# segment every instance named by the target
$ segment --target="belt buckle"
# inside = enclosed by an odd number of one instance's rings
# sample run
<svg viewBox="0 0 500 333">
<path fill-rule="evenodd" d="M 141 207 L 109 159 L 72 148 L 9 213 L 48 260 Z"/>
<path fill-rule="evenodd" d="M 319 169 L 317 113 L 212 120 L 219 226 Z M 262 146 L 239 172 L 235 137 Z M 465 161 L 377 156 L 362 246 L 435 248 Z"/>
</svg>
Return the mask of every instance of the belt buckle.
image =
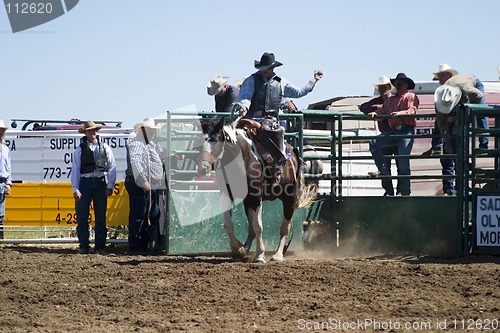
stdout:
<svg viewBox="0 0 500 333">
<path fill-rule="evenodd" d="M 402 126 L 401 124 L 397 124 L 395 127 L 396 130 L 401 130 Z"/>
</svg>

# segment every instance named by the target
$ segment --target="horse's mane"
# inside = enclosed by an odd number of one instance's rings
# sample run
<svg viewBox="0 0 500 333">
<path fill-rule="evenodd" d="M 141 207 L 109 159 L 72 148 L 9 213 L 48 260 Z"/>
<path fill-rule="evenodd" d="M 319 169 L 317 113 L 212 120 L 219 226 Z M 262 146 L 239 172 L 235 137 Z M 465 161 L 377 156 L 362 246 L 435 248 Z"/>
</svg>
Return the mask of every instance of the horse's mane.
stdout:
<svg viewBox="0 0 500 333">
<path fill-rule="evenodd" d="M 231 126 L 226 124 L 223 128 L 227 142 L 234 144 L 238 143 L 237 142 L 237 136 L 240 136 L 247 140 L 249 139 L 245 131 L 241 129 L 235 129 Z"/>
</svg>

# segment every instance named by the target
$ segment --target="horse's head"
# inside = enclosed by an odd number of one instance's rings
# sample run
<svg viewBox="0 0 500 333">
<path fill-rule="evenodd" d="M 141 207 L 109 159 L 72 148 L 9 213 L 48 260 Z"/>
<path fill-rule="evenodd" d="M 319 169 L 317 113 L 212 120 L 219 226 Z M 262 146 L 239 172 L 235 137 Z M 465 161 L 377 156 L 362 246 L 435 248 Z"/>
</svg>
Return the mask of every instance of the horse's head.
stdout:
<svg viewBox="0 0 500 333">
<path fill-rule="evenodd" d="M 200 154 L 197 160 L 198 172 L 199 176 L 206 176 L 212 169 L 212 165 L 223 155 L 225 137 L 223 129 L 224 125 L 224 117 L 218 120 L 201 119 L 201 125 L 203 133 L 204 141 L 200 149 Z"/>
</svg>

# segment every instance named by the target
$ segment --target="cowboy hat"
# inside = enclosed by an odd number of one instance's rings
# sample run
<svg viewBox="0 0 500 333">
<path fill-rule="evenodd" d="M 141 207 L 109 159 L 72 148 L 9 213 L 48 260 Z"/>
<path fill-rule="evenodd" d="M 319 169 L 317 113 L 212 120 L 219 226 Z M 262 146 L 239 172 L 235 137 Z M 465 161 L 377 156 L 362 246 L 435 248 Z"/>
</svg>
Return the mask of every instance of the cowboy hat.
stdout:
<svg viewBox="0 0 500 333">
<path fill-rule="evenodd" d="M 240 89 L 241 86 L 246 78 L 246 77 L 243 78 L 235 81 L 234 84 L 236 88 Z"/>
<path fill-rule="evenodd" d="M 393 85 L 395 85 L 395 81 L 397 80 L 401 80 L 405 81 L 408 85 L 407 89 L 410 90 L 414 89 L 415 88 L 415 84 L 413 80 L 409 78 L 403 73 L 398 73 L 395 79 L 390 79 L 390 80 Z"/>
<path fill-rule="evenodd" d="M 87 120 L 86 122 L 85 120 L 84 126 L 83 128 L 79 128 L 79 133 L 83 133 L 88 130 L 95 129 L 98 131 L 102 128 L 102 126 L 101 124 L 97 124 L 92 120 Z"/>
<path fill-rule="evenodd" d="M 256 60 L 254 61 L 254 65 L 256 69 L 263 70 L 265 70 L 283 65 L 281 62 L 275 61 L 275 57 L 273 53 L 269 53 L 265 52 L 262 56 L 260 60 L 260 62 Z"/>
<path fill-rule="evenodd" d="M 450 73 L 453 76 L 457 75 L 458 73 L 459 72 L 451 68 L 452 67 L 445 63 L 439 65 L 438 71 L 433 73 L 435 76 L 439 74 L 439 73 L 446 72 Z"/>
<path fill-rule="evenodd" d="M 222 76 L 218 75 L 215 75 L 212 79 L 207 86 L 207 91 L 208 95 L 212 96 L 220 92 L 224 85 L 228 82 L 229 78 L 229 77 Z"/>
<path fill-rule="evenodd" d="M 142 127 L 146 128 L 157 129 L 161 128 L 160 124 L 156 125 L 155 122 L 153 118 L 145 118 L 143 121 L 134 125 L 134 129 L 137 130 L 141 128 Z"/>
<path fill-rule="evenodd" d="M 385 75 L 381 75 L 376 83 L 374 83 L 374 86 L 384 85 L 388 84 L 392 86 L 390 79 Z"/>
<path fill-rule="evenodd" d="M 1 118 L 0 121 L 0 129 L 7 129 L 7 127 L 6 127 L 4 122 Z"/>
<path fill-rule="evenodd" d="M 435 103 L 435 107 L 437 111 L 443 114 L 449 114 L 456 105 L 460 102 L 462 95 L 461 89 L 457 87 L 450 86 L 445 84 L 440 86 L 435 90 L 434 97 Z"/>
</svg>

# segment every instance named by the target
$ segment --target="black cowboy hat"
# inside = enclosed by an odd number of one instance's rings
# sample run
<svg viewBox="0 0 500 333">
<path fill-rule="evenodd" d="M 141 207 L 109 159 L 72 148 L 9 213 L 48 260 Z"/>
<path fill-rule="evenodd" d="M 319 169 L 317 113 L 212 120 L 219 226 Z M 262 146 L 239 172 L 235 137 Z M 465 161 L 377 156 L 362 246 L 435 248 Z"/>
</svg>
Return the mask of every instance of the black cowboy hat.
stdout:
<svg viewBox="0 0 500 333">
<path fill-rule="evenodd" d="M 265 52 L 262 56 L 260 60 L 260 62 L 256 60 L 254 61 L 254 65 L 256 69 L 263 70 L 276 67 L 283 65 L 281 62 L 275 61 L 275 57 L 273 53 L 269 53 Z"/>
<path fill-rule="evenodd" d="M 392 78 L 390 79 L 391 83 L 395 86 L 395 81 L 398 80 L 402 80 L 406 82 L 407 82 L 408 86 L 407 90 L 411 90 L 415 88 L 415 84 L 413 80 L 412 79 L 407 77 L 404 73 L 398 73 L 396 77 L 397 78 L 392 79 Z"/>
</svg>

